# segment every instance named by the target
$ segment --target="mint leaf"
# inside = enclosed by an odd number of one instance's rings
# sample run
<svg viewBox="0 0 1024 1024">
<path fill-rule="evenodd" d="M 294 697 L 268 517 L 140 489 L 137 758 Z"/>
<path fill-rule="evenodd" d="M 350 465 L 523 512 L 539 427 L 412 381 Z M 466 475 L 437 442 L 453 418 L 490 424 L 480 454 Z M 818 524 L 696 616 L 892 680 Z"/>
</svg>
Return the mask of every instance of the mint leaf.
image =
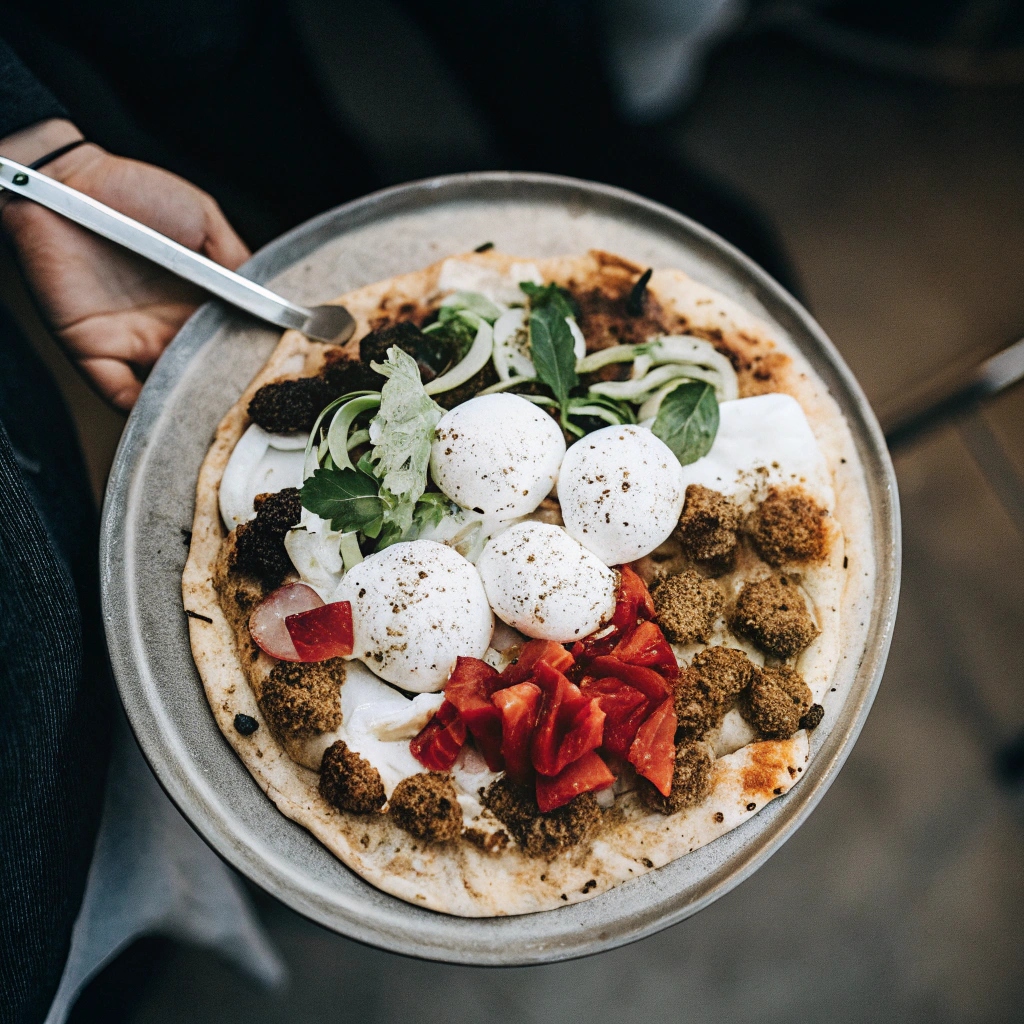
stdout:
<svg viewBox="0 0 1024 1024">
<path fill-rule="evenodd" d="M 691 381 L 676 387 L 663 400 L 651 431 L 670 447 L 682 465 L 687 465 L 706 455 L 712 446 L 719 426 L 719 409 L 713 386 L 705 382 Z"/>
<path fill-rule="evenodd" d="M 319 468 L 304 484 L 301 491 L 301 503 L 305 508 L 324 519 L 330 521 L 332 529 L 347 532 L 363 530 L 383 514 L 383 504 L 378 494 L 379 484 L 373 477 L 354 469 L 327 469 Z"/>
<path fill-rule="evenodd" d="M 573 316 L 572 308 L 556 285 L 538 286 L 529 282 L 523 282 L 519 286 L 530 299 L 530 353 L 539 380 L 551 389 L 561 408 L 563 427 L 566 423 L 569 392 L 580 382 L 575 367 L 574 339 L 566 318 Z"/>
</svg>

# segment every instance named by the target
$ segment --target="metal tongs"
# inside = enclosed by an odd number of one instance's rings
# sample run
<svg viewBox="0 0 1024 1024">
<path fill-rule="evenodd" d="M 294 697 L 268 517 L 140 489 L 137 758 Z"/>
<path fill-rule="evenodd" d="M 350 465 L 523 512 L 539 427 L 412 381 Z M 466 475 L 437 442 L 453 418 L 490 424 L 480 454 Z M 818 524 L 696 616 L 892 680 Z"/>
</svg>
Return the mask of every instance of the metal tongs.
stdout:
<svg viewBox="0 0 1024 1024">
<path fill-rule="evenodd" d="M 342 343 L 352 336 L 356 325 L 350 312 L 341 305 L 322 305 L 306 308 L 291 302 L 121 213 L 35 170 L 9 159 L 0 157 L 0 189 L 34 201 L 107 239 L 120 245 L 256 317 L 281 327 L 296 329 L 311 338 L 326 342 Z"/>
</svg>

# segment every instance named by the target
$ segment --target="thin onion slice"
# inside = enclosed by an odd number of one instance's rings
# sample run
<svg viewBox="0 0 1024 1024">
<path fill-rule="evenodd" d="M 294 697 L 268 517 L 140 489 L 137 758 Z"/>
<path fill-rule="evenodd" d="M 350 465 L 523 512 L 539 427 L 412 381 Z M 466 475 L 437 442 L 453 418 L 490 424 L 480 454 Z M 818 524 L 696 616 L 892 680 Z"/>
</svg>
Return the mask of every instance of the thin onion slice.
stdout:
<svg viewBox="0 0 1024 1024">
<path fill-rule="evenodd" d="M 257 645 L 267 654 L 280 660 L 296 662 L 301 660 L 289 633 L 286 622 L 288 616 L 323 606 L 324 602 L 313 588 L 303 583 L 291 583 L 278 588 L 269 594 L 253 612 L 249 621 L 250 634 Z"/>
<path fill-rule="evenodd" d="M 493 349 L 493 329 L 485 320 L 481 320 L 473 343 L 467 355 L 453 368 L 425 385 L 423 390 L 429 395 L 435 395 L 458 387 L 476 375 L 486 364 L 491 357 Z"/>
</svg>

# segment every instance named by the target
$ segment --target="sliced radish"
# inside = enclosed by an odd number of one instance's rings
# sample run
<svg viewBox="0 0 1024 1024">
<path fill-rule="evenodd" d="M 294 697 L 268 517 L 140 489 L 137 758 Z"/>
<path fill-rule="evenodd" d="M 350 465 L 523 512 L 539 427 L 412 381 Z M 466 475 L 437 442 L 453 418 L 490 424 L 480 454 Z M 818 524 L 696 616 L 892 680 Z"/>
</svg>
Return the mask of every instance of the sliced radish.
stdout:
<svg viewBox="0 0 1024 1024">
<path fill-rule="evenodd" d="M 353 648 L 353 628 L 351 604 L 347 601 L 339 601 L 286 616 L 285 624 L 300 662 L 317 662 L 331 658 L 351 655 Z"/>
<path fill-rule="evenodd" d="M 289 634 L 286 619 L 290 616 L 323 606 L 324 602 L 311 587 L 303 583 L 293 583 L 284 585 L 270 593 L 253 612 L 249 621 L 250 632 L 255 642 L 265 653 L 280 660 L 293 661 L 302 660 Z"/>
</svg>

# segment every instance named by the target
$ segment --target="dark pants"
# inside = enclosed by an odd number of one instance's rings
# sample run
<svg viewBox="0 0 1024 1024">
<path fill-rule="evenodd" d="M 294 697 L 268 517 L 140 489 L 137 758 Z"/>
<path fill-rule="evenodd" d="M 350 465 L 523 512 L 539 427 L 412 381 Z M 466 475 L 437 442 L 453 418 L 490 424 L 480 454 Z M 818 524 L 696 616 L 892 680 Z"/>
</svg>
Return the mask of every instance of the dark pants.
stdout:
<svg viewBox="0 0 1024 1024">
<path fill-rule="evenodd" d="M 73 922 L 81 900 L 99 817 L 106 766 L 111 694 L 99 606 L 97 566 L 97 517 L 73 424 L 50 377 L 6 311 L 0 307 L 0 895 L 0 1020 L 23 1022 L 41 1020 L 49 1007 L 66 959 Z"/>
</svg>

